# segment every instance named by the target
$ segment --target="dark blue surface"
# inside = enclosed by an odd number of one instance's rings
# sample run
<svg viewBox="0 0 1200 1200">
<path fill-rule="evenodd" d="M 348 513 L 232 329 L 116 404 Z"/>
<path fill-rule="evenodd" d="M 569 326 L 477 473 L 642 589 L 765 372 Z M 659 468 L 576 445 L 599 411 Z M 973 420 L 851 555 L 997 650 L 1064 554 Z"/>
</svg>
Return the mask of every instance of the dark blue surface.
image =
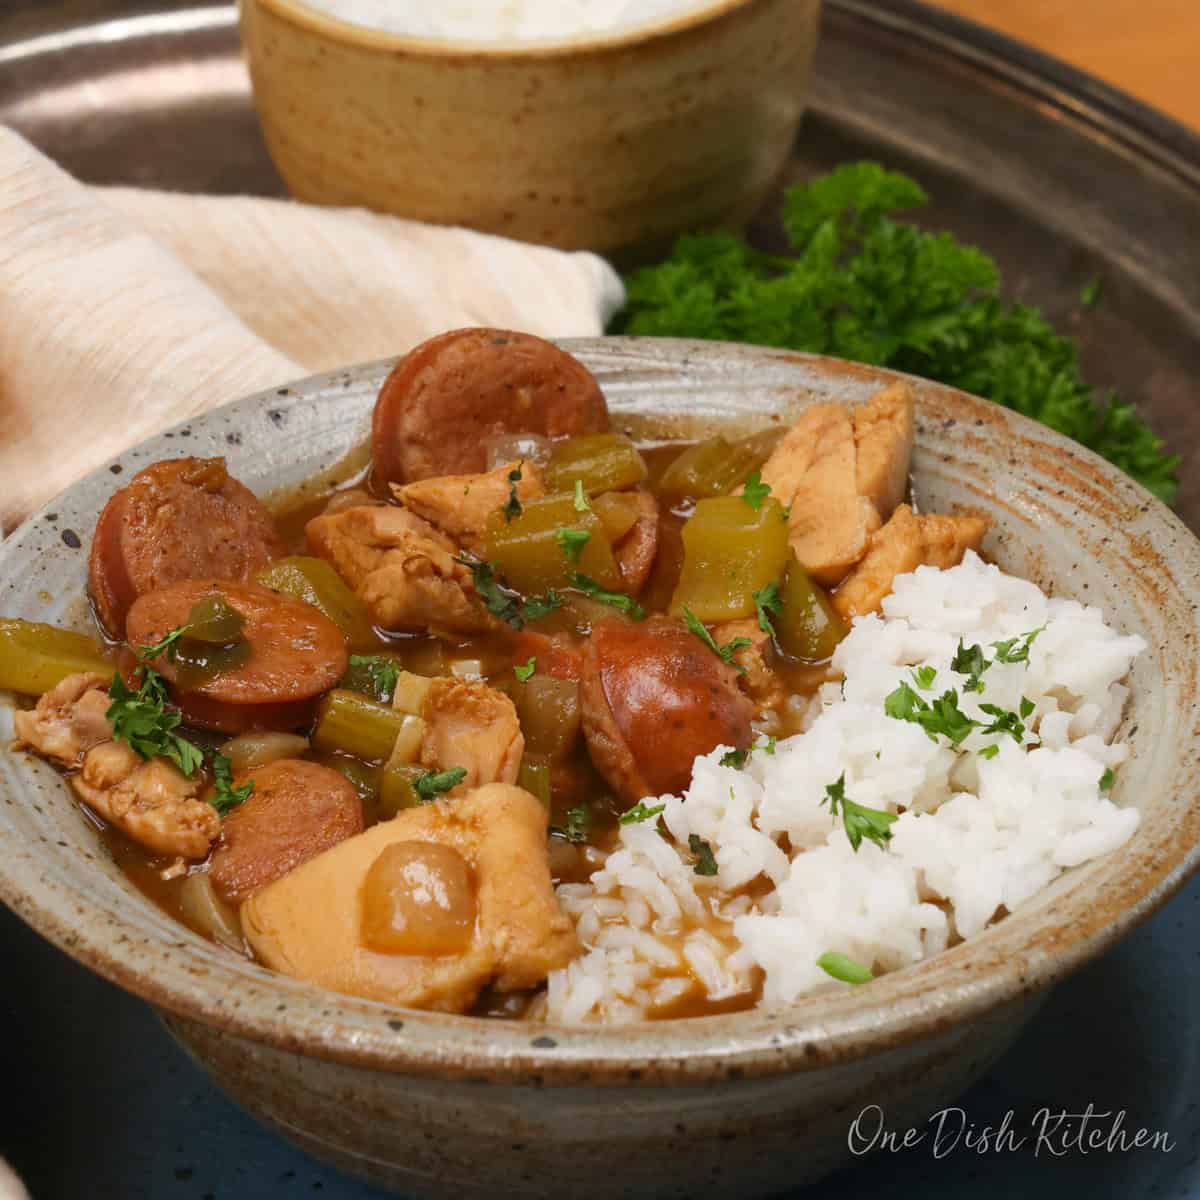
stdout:
<svg viewBox="0 0 1200 1200">
<path fill-rule="evenodd" d="M 962 1145 L 934 1158 L 932 1129 L 916 1149 L 879 1155 L 804 1193 L 805 1200 L 962 1200 L 1037 1200 L 1041 1197 L 1129 1200 L 1154 1197 L 1200 1200 L 1200 891 L 1198 879 L 1144 928 L 1057 990 L 1018 1046 L 960 1102 L 966 1121 L 978 1131 L 1012 1113 L 1011 1130 L 1027 1140 L 1022 1148 L 976 1154 Z M 141 1200 L 232 1200 L 320 1195 L 323 1200 L 370 1200 L 383 1194 L 321 1166 L 261 1127 L 217 1091 L 172 1041 L 148 1008 L 66 959 L 0 907 L 0 939 L 4 966 L 0 1002 L 4 1023 L 0 1067 L 8 1108 L 0 1145 L 28 1181 L 35 1200 Z M 1098 1113 L 1124 1110 L 1124 1130 L 1166 1131 L 1173 1150 L 1050 1154 L 1046 1144 L 1062 1149 L 1064 1125 L 1038 1147 L 1036 1117 L 1039 1109 L 1082 1111 L 1090 1102 Z M 1093 1125 L 1107 1135 L 1112 1116 Z M 957 1117 L 949 1114 L 943 1148 Z"/>
</svg>

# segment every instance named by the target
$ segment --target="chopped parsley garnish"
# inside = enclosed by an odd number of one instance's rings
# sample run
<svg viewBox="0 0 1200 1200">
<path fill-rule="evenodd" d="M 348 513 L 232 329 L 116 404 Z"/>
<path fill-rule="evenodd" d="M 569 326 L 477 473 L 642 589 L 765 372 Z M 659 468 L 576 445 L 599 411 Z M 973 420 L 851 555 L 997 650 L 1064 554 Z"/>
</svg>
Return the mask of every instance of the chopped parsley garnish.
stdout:
<svg viewBox="0 0 1200 1200">
<path fill-rule="evenodd" d="M 694 873 L 701 876 L 714 876 L 718 874 L 718 867 L 711 847 L 709 843 L 695 834 L 690 834 L 688 840 L 689 851 L 695 856 Z"/>
<path fill-rule="evenodd" d="M 817 965 L 834 979 L 850 984 L 857 985 L 869 982 L 875 977 L 870 968 L 845 955 L 834 952 L 825 952 L 816 961 Z"/>
<path fill-rule="evenodd" d="M 1114 783 L 1115 776 L 1111 767 L 1106 767 L 1099 781 L 1099 790 L 1104 793 L 1111 791 Z"/>
<path fill-rule="evenodd" d="M 158 642 L 138 648 L 136 652 L 138 658 L 145 662 L 149 662 L 166 653 L 168 660 L 174 660 L 177 654 L 177 642 L 189 632 L 192 627 L 191 623 L 186 623 L 169 631 Z"/>
<path fill-rule="evenodd" d="M 524 599 L 514 590 L 503 585 L 497 578 L 497 568 L 492 562 L 464 557 L 454 560 L 472 571 L 473 587 L 489 612 L 515 629 L 521 630 L 527 622 L 538 620 L 563 605 L 561 598 L 552 589 L 543 597 L 532 597 Z"/>
<path fill-rule="evenodd" d="M 531 656 L 525 664 L 514 665 L 513 670 L 514 674 L 518 681 L 522 682 L 526 682 L 535 674 L 537 664 L 536 657 Z"/>
<path fill-rule="evenodd" d="M 520 596 L 514 591 L 503 586 L 498 580 L 496 566 L 490 562 L 460 557 L 457 561 L 471 570 L 473 586 L 490 613 L 519 630 L 523 627 L 524 621 Z"/>
<path fill-rule="evenodd" d="M 782 597 L 777 583 L 771 583 L 751 595 L 756 609 L 759 628 L 769 636 L 774 637 L 775 631 L 770 617 L 782 609 Z"/>
<path fill-rule="evenodd" d="M 928 707 L 926 703 L 913 689 L 908 683 L 901 683 L 896 689 L 885 698 L 884 704 L 885 714 L 895 719 L 915 722 L 918 713 Z"/>
<path fill-rule="evenodd" d="M 509 484 L 509 497 L 502 510 L 506 522 L 510 522 L 521 515 L 523 509 L 518 497 L 517 485 L 522 479 L 523 462 L 508 472 L 507 477 Z"/>
<path fill-rule="evenodd" d="M 566 810 L 566 826 L 551 826 L 549 831 L 552 835 L 573 843 L 586 843 L 590 834 L 591 818 L 589 809 L 585 806 L 579 806 Z"/>
<path fill-rule="evenodd" d="M 608 329 L 609 333 L 710 339 L 769 345 L 860 361 L 925 377 L 987 398 L 1041 421 L 1108 458 L 1166 502 L 1175 497 L 1178 464 L 1131 404 L 1117 400 L 1084 379 L 1076 340 L 1058 331 L 1035 307 L 1007 301 L 999 267 L 985 252 L 944 232 L 923 229 L 905 215 L 929 202 L 925 191 L 912 179 L 871 162 L 853 162 L 786 191 L 782 207 L 783 225 L 792 248 L 789 254 L 765 253 L 733 233 L 713 232 L 680 236 L 666 261 L 626 276 L 626 306 Z"/>
<path fill-rule="evenodd" d="M 358 668 L 365 672 L 374 698 L 381 703 L 391 703 L 402 667 L 395 659 L 382 655 L 351 655 L 349 659 L 349 667 Z"/>
<path fill-rule="evenodd" d="M 959 709 L 957 692 L 949 689 L 931 703 L 919 696 L 908 683 L 902 683 L 885 698 L 884 708 L 887 716 L 919 724 L 932 740 L 939 734 L 945 735 L 956 748 L 978 724 Z"/>
<path fill-rule="evenodd" d="M 992 718 L 990 724 L 968 717 L 959 706 L 958 693 L 950 689 L 930 703 L 918 695 L 908 683 L 902 683 L 885 698 L 884 709 L 888 716 L 920 725 L 932 740 L 942 734 L 956 749 L 975 729 L 984 734 L 1009 735 L 1020 745 L 1025 735 L 1023 720 L 1033 713 L 1035 705 L 1026 698 L 1022 699 L 1019 713 L 1004 709 L 994 704 L 980 704 L 980 710 Z M 986 758 L 995 757 L 995 747 L 982 755 Z"/>
<path fill-rule="evenodd" d="M 993 718 L 992 723 L 980 727 L 980 733 L 987 734 L 1010 735 L 1019 745 L 1023 740 L 1025 732 L 1025 727 L 1017 713 L 992 704 L 981 704 L 979 709 Z"/>
<path fill-rule="evenodd" d="M 166 710 L 168 695 L 163 677 L 149 668 L 139 668 L 140 685 L 136 693 L 127 686 L 119 673 L 115 674 L 109 689 L 110 704 L 105 713 L 115 741 L 125 741 L 143 760 L 161 756 L 171 761 L 188 777 L 194 775 L 204 761 L 200 749 L 174 732 L 182 722 L 179 712 Z"/>
<path fill-rule="evenodd" d="M 831 816 L 836 820 L 840 814 L 847 837 L 854 851 L 858 851 L 864 838 L 872 841 L 883 848 L 892 838 L 890 827 L 897 819 L 897 815 L 859 805 L 845 796 L 845 777 L 844 772 L 839 779 L 825 788 L 826 796 L 821 800 L 822 805 L 828 803 Z"/>
<path fill-rule="evenodd" d="M 1030 649 L 1034 641 L 1046 627 L 1042 626 L 1028 633 L 1015 638 L 992 643 L 995 652 L 994 661 L 1007 664 L 1014 663 L 1028 662 Z"/>
<path fill-rule="evenodd" d="M 743 487 L 742 498 L 754 511 L 758 511 L 771 492 L 770 486 L 762 481 L 761 472 L 756 470 L 747 478 Z"/>
<path fill-rule="evenodd" d="M 688 629 L 721 659 L 725 663 L 732 666 L 743 675 L 747 669 L 734 661 L 734 656 L 738 650 L 753 645 L 752 639 L 745 637 L 736 637 L 723 646 L 718 645 L 706 626 L 691 611 L 685 604 L 683 608 L 684 619 Z"/>
<path fill-rule="evenodd" d="M 586 496 L 583 485 L 582 480 L 577 478 L 574 484 L 574 507 L 576 512 L 581 513 L 592 511 L 591 506 Z"/>
<path fill-rule="evenodd" d="M 563 602 L 558 593 L 552 589 L 543 596 L 530 597 L 524 601 L 522 612 L 524 622 L 535 622 L 561 607 Z"/>
<path fill-rule="evenodd" d="M 467 772 L 465 768 L 455 767 L 440 772 L 428 771 L 416 778 L 413 785 L 418 797 L 424 802 L 428 802 L 458 786 L 466 778 Z"/>
<path fill-rule="evenodd" d="M 231 763 L 227 756 L 215 752 L 212 758 L 212 766 L 215 790 L 209 802 L 222 817 L 246 801 L 254 793 L 254 781 L 250 780 L 240 787 L 234 787 Z"/>
<path fill-rule="evenodd" d="M 719 761 L 720 766 L 739 768 L 744 766 L 752 752 L 759 751 L 772 756 L 776 753 L 777 739 L 774 735 L 770 735 L 760 744 L 754 744 L 744 749 L 736 749 L 726 752 Z"/>
<path fill-rule="evenodd" d="M 922 666 L 914 669 L 911 673 L 914 681 L 921 690 L 931 690 L 936 680 L 937 672 L 936 668 L 930 666 Z"/>
<path fill-rule="evenodd" d="M 1085 284 L 1080 292 L 1079 301 L 1081 306 L 1087 308 L 1093 307 L 1099 299 L 1102 291 L 1102 283 L 1098 277 L 1094 277 Z"/>
<path fill-rule="evenodd" d="M 1019 706 L 1019 713 L 1022 720 L 1026 720 L 1035 712 L 1036 704 L 1026 697 L 1022 697 Z"/>
<path fill-rule="evenodd" d="M 985 686 L 981 677 L 991 664 L 985 656 L 982 647 L 976 644 L 966 648 L 960 637 L 957 650 L 951 663 L 951 669 L 956 673 L 968 676 L 967 682 L 962 686 L 965 692 L 983 693 Z"/>
<path fill-rule="evenodd" d="M 618 820 L 620 825 L 629 825 L 643 822 L 652 819 L 664 811 L 665 804 L 649 807 L 644 802 L 640 802 L 619 816 Z"/>
<path fill-rule="evenodd" d="M 996 744 L 989 744 L 979 750 L 978 757 L 989 760 L 995 758 L 999 752 L 999 746 Z"/>
<path fill-rule="evenodd" d="M 591 533 L 585 530 L 559 527 L 555 532 L 555 539 L 565 556 L 572 562 L 578 562 L 583 550 L 591 538 Z"/>
<path fill-rule="evenodd" d="M 631 597 L 623 593 L 608 591 L 588 576 L 574 571 L 567 577 L 570 586 L 596 600 L 626 613 L 636 620 L 642 620 L 645 616 L 645 609 Z"/>
</svg>

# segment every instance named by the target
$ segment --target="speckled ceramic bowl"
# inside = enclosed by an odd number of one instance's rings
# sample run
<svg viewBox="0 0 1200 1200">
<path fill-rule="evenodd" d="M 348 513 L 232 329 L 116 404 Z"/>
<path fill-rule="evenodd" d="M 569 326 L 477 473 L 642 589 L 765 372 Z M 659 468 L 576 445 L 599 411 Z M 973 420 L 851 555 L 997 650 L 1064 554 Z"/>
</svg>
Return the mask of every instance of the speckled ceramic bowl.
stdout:
<svg viewBox="0 0 1200 1200">
<path fill-rule="evenodd" d="M 313 203 L 362 206 L 424 221 L 460 225 L 566 248 L 644 254 L 680 231 L 746 221 L 755 210 L 789 154 L 800 121 L 817 37 L 820 0 L 696 0 L 695 10 L 649 26 L 543 45 L 516 46 L 414 39 L 337 21 L 297 0 L 240 0 L 241 28 L 259 117 L 270 154 L 293 195 Z"/>
<path fill-rule="evenodd" d="M 322 1158 L 414 1196 L 748 1197 L 796 1187 L 847 1159 L 847 1125 L 866 1104 L 882 1105 L 891 1129 L 913 1124 L 968 1086 L 1015 1037 L 1052 984 L 1106 948 L 1163 902 L 1197 865 L 1200 819 L 1197 601 L 1200 597 L 1200 545 L 1169 511 L 1096 457 L 1019 416 L 943 387 L 917 382 L 919 421 L 914 473 L 918 501 L 935 509 L 963 503 L 988 509 L 996 523 L 985 548 L 1006 567 L 1064 595 L 1099 604 L 1119 627 L 1145 636 L 1150 648 L 1137 662 L 1124 732 L 1134 754 L 1119 774 L 1116 799 L 1141 809 L 1140 829 L 1121 851 L 1070 872 L 986 933 L 935 958 L 855 990 L 814 995 L 783 1011 L 611 1028 L 564 1028 L 402 1011 L 321 991 L 234 957 L 167 919 L 122 878 L 56 773 L 24 755 L 0 750 L 0 896 L 42 934 L 101 974 L 159 1006 L 171 1030 L 243 1105 Z M 0 546 L 0 614 L 82 623 L 86 552 L 97 513 L 109 495 L 143 464 L 184 453 L 226 454 L 233 472 L 261 493 L 297 482 L 336 462 L 367 436 L 371 405 L 389 363 L 331 374 L 235 404 L 154 439 L 70 489 Z M 637 425 L 637 412 L 666 415 L 692 433 L 731 418 L 750 426 L 782 419 L 812 398 L 862 401 L 892 375 L 827 359 L 712 344 L 611 339 L 566 344 L 597 373 L 619 425 Z"/>
</svg>

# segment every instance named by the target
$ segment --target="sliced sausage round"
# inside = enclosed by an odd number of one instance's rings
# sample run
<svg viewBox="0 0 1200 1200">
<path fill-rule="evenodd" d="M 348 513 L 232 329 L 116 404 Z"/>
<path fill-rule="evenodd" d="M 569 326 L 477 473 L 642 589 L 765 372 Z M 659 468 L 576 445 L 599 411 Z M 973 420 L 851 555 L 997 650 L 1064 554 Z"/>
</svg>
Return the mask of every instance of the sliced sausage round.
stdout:
<svg viewBox="0 0 1200 1200">
<path fill-rule="evenodd" d="M 665 619 L 634 623 L 607 621 L 595 626 L 584 650 L 581 692 L 583 728 L 592 762 L 622 799 L 630 804 L 648 796 L 682 792 L 690 782 L 693 760 L 722 744 L 742 748 L 751 744 L 753 707 L 738 687 L 736 671 L 722 661 L 696 637 L 679 624 Z"/>
<path fill-rule="evenodd" d="M 654 496 L 648 492 L 637 492 L 638 519 L 630 530 L 614 547 L 614 552 L 622 578 L 622 589 L 631 595 L 637 596 L 646 585 L 654 565 L 658 545 L 659 519 L 659 506 Z"/>
<path fill-rule="evenodd" d="M 441 475 L 481 473 L 487 470 L 485 440 L 499 434 L 532 433 L 556 438 L 608 431 L 608 414 L 605 399 L 594 377 L 579 361 L 547 341 L 528 334 L 485 328 L 468 328 L 441 335 L 418 346 L 396 365 L 382 387 L 374 410 L 372 440 L 374 472 L 381 481 L 403 483 Z"/>
<path fill-rule="evenodd" d="M 310 719 L 317 698 L 340 680 L 349 663 L 345 639 L 338 627 L 313 606 L 256 584 L 216 580 L 189 580 L 154 591 L 136 600 L 129 612 L 125 634 L 130 647 L 152 646 L 167 633 L 187 623 L 193 606 L 204 596 L 219 595 L 244 618 L 242 636 L 250 651 L 245 661 L 192 688 L 172 687 L 173 698 L 188 719 L 196 724 L 230 733 L 297 727 Z M 181 672 L 167 652 L 153 661 L 152 666 L 174 685 Z"/>
<path fill-rule="evenodd" d="M 341 773 L 315 763 L 296 759 L 282 759 L 246 772 L 234 780 L 235 788 L 253 780 L 254 788 L 251 796 L 224 819 L 221 835 L 210 861 L 209 875 L 219 895 L 228 903 L 239 904 L 256 891 L 333 846 L 364 830 L 362 803 L 353 785 Z"/>
<path fill-rule="evenodd" d="M 224 458 L 184 458 L 158 462 L 144 469 L 110 499 L 99 518 L 90 550 L 88 588 L 100 624 L 115 640 L 123 635 L 128 609 L 139 596 L 184 579 L 211 577 L 247 579 L 270 560 L 287 552 L 264 506 L 246 487 L 229 475 Z"/>
</svg>

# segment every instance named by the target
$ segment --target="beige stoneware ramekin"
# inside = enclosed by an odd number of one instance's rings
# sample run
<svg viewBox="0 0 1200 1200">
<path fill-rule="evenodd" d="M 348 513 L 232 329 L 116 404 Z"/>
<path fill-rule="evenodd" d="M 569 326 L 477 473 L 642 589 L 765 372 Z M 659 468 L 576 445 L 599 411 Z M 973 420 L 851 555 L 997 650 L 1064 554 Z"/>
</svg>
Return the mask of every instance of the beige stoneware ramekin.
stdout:
<svg viewBox="0 0 1200 1200">
<path fill-rule="evenodd" d="M 461 225 L 537 243 L 641 257 L 679 232 L 748 220 L 788 156 L 799 126 L 817 35 L 820 0 L 713 0 L 678 18 L 630 32 L 518 48 L 411 39 L 337 21 L 297 0 L 240 0 L 242 35 L 266 144 L 288 188 L 301 200 L 330 205 L 359 206 L 424 221 Z"/>
</svg>

